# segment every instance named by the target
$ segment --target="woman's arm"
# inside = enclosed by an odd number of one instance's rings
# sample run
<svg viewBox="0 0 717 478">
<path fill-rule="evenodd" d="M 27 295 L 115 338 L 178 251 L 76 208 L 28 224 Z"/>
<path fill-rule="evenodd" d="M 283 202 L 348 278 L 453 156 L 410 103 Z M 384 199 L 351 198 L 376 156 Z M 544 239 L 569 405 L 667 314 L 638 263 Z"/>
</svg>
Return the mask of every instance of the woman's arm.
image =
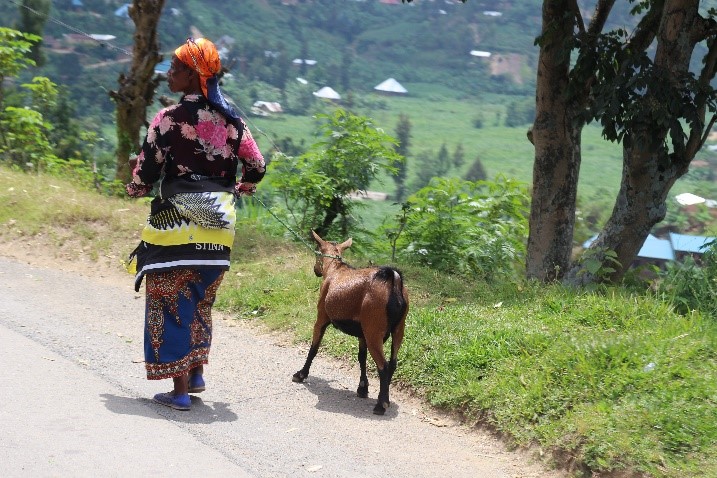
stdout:
<svg viewBox="0 0 717 478">
<path fill-rule="evenodd" d="M 235 192 L 236 196 L 251 195 L 256 191 L 256 185 L 263 179 L 266 169 L 265 161 L 249 129 L 244 124 L 244 130 L 238 153 L 238 157 L 242 164 L 242 173 L 240 178 L 235 187 Z"/>
<path fill-rule="evenodd" d="M 162 134 L 161 131 L 167 131 L 172 125 L 167 123 L 172 121 L 170 117 L 164 115 L 165 111 L 161 110 L 155 117 L 149 127 L 139 155 L 136 160 L 132 172 L 132 181 L 125 185 L 125 190 L 130 197 L 139 197 L 144 196 L 150 193 L 155 182 L 160 179 L 162 170 L 165 163 L 165 153 L 159 145 Z"/>
</svg>

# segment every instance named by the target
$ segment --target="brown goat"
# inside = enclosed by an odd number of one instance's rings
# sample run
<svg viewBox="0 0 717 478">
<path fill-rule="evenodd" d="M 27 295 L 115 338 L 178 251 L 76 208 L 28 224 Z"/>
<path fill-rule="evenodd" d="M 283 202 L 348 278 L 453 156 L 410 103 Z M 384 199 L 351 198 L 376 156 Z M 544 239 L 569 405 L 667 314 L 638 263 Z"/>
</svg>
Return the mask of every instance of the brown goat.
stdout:
<svg viewBox="0 0 717 478">
<path fill-rule="evenodd" d="M 367 349 L 377 366 L 380 383 L 379 399 L 372 412 L 383 416 L 389 405 L 389 386 L 397 364 L 397 356 L 404 336 L 405 322 L 409 306 L 407 291 L 400 271 L 391 267 L 374 267 L 355 269 L 344 262 L 340 254 L 352 244 L 351 238 L 340 244 L 325 241 L 312 230 L 313 236 L 319 247 L 314 272 L 319 277 L 323 276 L 317 308 L 318 312 L 314 327 L 311 346 L 304 367 L 293 375 L 293 382 L 302 382 L 308 375 L 311 364 L 318 350 L 325 331 L 329 324 L 350 335 L 358 337 L 359 343 L 358 359 L 361 373 L 357 394 L 363 398 L 367 398 L 369 385 L 366 373 Z M 383 344 L 391 336 L 391 354 L 390 361 L 385 360 Z"/>
</svg>

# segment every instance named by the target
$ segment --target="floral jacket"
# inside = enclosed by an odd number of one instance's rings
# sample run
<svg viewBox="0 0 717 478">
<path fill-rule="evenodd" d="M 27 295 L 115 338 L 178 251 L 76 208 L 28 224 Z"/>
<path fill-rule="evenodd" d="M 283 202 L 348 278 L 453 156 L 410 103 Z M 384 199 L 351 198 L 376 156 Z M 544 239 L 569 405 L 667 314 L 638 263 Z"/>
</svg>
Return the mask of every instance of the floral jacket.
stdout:
<svg viewBox="0 0 717 478">
<path fill-rule="evenodd" d="M 164 172 L 164 181 L 178 178 L 210 180 L 225 185 L 230 181 L 233 191 L 237 196 L 254 193 L 257 184 L 265 175 L 265 161 L 250 132 L 242 122 L 240 128 L 226 120 L 224 116 L 215 110 L 202 95 L 185 95 L 178 104 L 161 110 L 154 118 L 150 125 L 133 173 L 132 182 L 126 185 L 126 191 L 132 197 L 146 196 Z M 241 163 L 241 176 L 236 179 L 239 163 Z"/>
</svg>

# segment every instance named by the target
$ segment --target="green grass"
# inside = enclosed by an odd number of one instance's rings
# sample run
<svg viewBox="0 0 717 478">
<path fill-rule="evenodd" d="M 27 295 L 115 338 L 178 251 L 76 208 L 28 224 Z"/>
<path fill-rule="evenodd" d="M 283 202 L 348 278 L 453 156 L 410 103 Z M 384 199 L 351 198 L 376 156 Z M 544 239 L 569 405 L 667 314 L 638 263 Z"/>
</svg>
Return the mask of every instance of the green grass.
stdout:
<svg viewBox="0 0 717 478">
<path fill-rule="evenodd" d="M 589 293 L 533 283 L 482 283 L 401 263 L 410 292 L 411 308 L 395 381 L 434 405 L 462 416 L 469 423 L 485 424 L 500 432 L 510 445 L 540 447 L 556 466 L 571 466 L 585 476 L 604 476 L 621 471 L 662 478 L 717 477 L 717 322 L 694 313 L 682 317 L 650 294 L 637 294 L 618 288 Z M 44 239 L 48 246 L 100 258 L 112 253 L 121 256 L 133 248 L 149 207 L 145 202 L 102 197 L 50 176 L 32 176 L 0 168 L 0 239 L 9 243 Z M 233 251 L 233 265 L 219 291 L 216 307 L 235 319 L 287 332 L 304 345 L 311 335 L 320 281 L 312 272 L 314 256 L 308 247 L 263 233 L 271 219 L 266 211 L 248 203 L 240 212 L 241 225 Z M 356 340 L 332 329 L 327 332 L 322 352 L 354 362 L 357 350 Z M 351 254 L 350 248 L 346 260 L 358 267 L 369 261 Z"/>
<path fill-rule="evenodd" d="M 0 166 L 0 240 L 11 241 L 20 238 L 40 240 L 59 249 L 70 259 L 88 255 L 92 258 L 113 256 L 118 264 L 139 242 L 139 234 L 146 218 L 148 205 L 145 200 L 133 201 L 118 199 L 103 198 L 93 191 L 79 188 L 73 181 L 42 175 L 23 174 Z"/>
<path fill-rule="evenodd" d="M 469 422 L 487 424 L 505 434 L 509 443 L 518 446 L 538 445 L 554 457 L 556 465 L 576 464 L 595 472 L 630 470 L 657 477 L 708 477 L 717 475 L 717 385 L 716 358 L 717 324 L 696 314 L 685 318 L 674 313 L 669 306 L 654 299 L 616 289 L 601 293 L 582 293 L 555 286 L 496 284 L 478 284 L 403 265 L 413 301 L 395 380 L 419 394 L 435 406 L 461 414 Z M 233 266 L 236 273 L 227 282 L 219 304 L 240 320 L 259 322 L 272 329 L 290 330 L 299 342 L 310 340 L 319 281 L 311 272 L 312 254 L 300 248 L 296 252 L 254 256 L 250 262 L 240 260 Z M 357 354 L 356 340 L 332 329 L 326 334 L 323 351 L 352 362 Z M 349 259 L 353 263 L 361 266 L 361 258 Z"/>
</svg>

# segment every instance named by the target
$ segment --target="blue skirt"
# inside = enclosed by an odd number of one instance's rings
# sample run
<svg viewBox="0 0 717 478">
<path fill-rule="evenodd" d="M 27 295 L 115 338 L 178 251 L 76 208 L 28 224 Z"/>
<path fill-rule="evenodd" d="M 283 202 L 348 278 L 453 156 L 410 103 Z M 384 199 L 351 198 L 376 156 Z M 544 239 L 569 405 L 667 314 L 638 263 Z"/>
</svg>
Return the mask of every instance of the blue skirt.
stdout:
<svg viewBox="0 0 717 478">
<path fill-rule="evenodd" d="M 207 363 L 212 337 L 211 309 L 215 299 L 217 290 L 223 278 L 224 269 L 175 269 L 167 271 L 146 273 L 146 299 L 144 345 L 147 379 L 156 380 L 181 376 L 196 367 Z"/>
</svg>

